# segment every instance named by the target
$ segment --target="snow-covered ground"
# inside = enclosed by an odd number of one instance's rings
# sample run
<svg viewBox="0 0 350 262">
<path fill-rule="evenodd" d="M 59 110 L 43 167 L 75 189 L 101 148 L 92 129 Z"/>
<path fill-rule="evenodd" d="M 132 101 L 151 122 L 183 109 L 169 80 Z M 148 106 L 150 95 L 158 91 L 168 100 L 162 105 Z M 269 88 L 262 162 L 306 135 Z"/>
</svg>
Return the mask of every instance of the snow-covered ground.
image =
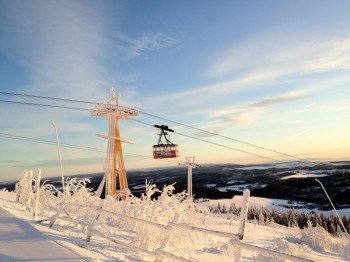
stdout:
<svg viewBox="0 0 350 262">
<path fill-rule="evenodd" d="M 292 168 L 301 166 L 302 163 L 302 166 L 312 167 L 317 165 L 320 163 L 314 162 L 301 162 L 295 161 L 297 162 L 288 162 L 274 163 L 259 165 L 248 165 L 244 167 L 235 168 L 235 169 L 240 170 L 260 170 L 272 168 Z"/>
<path fill-rule="evenodd" d="M 0 207 L 0 261 L 5 262 L 25 260 L 28 261 L 72 261 L 87 261 L 87 258 L 59 244 L 56 239 L 47 234 L 45 234 L 33 227 L 31 222 L 19 218 Z"/>
<path fill-rule="evenodd" d="M 301 178 L 320 177 L 325 177 L 331 175 L 335 173 L 343 173 L 350 172 L 346 169 L 342 170 L 337 169 L 323 170 L 300 170 L 298 169 L 291 171 L 295 173 L 296 174 L 287 176 L 281 178 L 282 180 L 294 178 Z M 277 172 L 276 175 L 282 174 L 285 172 Z"/>
<path fill-rule="evenodd" d="M 222 192 L 226 192 L 228 190 L 241 191 L 242 193 L 244 189 L 251 189 L 249 190 L 256 188 L 263 188 L 267 185 L 265 184 L 261 184 L 257 183 L 251 184 L 252 183 L 248 184 L 242 183 L 244 184 L 231 185 L 220 187 L 215 188 Z M 206 185 L 207 187 L 209 186 L 207 185 Z"/>
<path fill-rule="evenodd" d="M 345 261 L 350 258 L 350 242 L 346 237 L 338 238 L 333 237 L 320 228 L 301 230 L 297 228 L 288 228 L 274 224 L 270 226 L 262 226 L 251 223 L 247 223 L 244 242 L 257 246 L 306 258 L 313 261 Z M 85 241 L 86 236 L 78 226 L 59 218 L 53 228 L 49 228 L 47 223 L 33 223 L 31 214 L 15 201 L 15 193 L 0 192 L 0 206 L 22 221 L 29 223 L 38 230 L 48 235 L 61 245 L 66 247 L 94 261 L 154 261 L 154 256 L 144 252 L 126 248 L 93 234 L 91 243 Z M 193 261 L 233 261 L 233 253 L 228 247 L 229 238 L 217 237 L 177 230 L 166 251 Z M 131 207 L 131 212 L 141 218 L 147 217 L 146 212 L 152 211 L 155 220 L 166 218 L 173 208 L 178 208 L 182 204 L 173 205 L 173 198 L 164 195 L 159 201 L 148 200 L 144 203 L 135 204 L 135 198 Z M 208 214 L 198 216 L 201 220 L 195 220 L 195 226 L 224 232 L 237 233 L 238 229 L 238 221 L 215 216 Z M 133 230 L 120 226 L 127 222 L 124 218 L 120 225 L 109 229 L 113 234 L 113 239 L 120 241 L 142 241 Z M 243 261 L 282 261 L 278 257 L 270 258 L 256 252 L 242 250 Z M 143 237 L 148 236 L 147 241 L 158 241 L 152 236 L 157 236 L 156 231 L 151 228 L 143 227 Z M 259 199 L 260 203 L 265 205 L 272 204 L 266 200 Z M 239 205 L 239 198 L 233 200 Z M 3 237 L 0 233 L 0 241 L 4 241 Z M 166 257 L 164 261 L 173 261 Z M 105 223 L 112 223 L 106 219 Z M 45 212 L 42 216 L 50 214 Z M 119 209 L 118 205 L 113 208 Z M 146 204 L 150 207 L 145 208 Z"/>
<path fill-rule="evenodd" d="M 275 209 L 281 211 L 288 211 L 291 207 L 297 212 L 303 212 L 307 213 L 314 212 L 321 212 L 325 215 L 329 215 L 333 214 L 334 216 L 334 211 L 323 211 L 316 209 L 309 209 L 302 207 L 308 204 L 308 203 L 293 201 L 278 199 L 273 199 L 258 197 L 249 197 L 249 205 L 254 207 L 261 208 Z M 199 204 L 214 207 L 218 206 L 219 204 L 222 206 L 224 205 L 226 207 L 227 211 L 233 203 L 237 208 L 241 208 L 242 196 L 236 195 L 232 199 L 228 199 L 212 200 Z M 337 210 L 340 215 L 350 217 L 350 208 L 346 208 L 348 209 L 343 209 Z"/>
<path fill-rule="evenodd" d="M 328 176 L 328 174 L 323 174 L 307 173 L 300 173 L 296 174 L 280 178 L 283 180 L 294 178 L 307 178 L 318 177 L 316 178 Z"/>
</svg>

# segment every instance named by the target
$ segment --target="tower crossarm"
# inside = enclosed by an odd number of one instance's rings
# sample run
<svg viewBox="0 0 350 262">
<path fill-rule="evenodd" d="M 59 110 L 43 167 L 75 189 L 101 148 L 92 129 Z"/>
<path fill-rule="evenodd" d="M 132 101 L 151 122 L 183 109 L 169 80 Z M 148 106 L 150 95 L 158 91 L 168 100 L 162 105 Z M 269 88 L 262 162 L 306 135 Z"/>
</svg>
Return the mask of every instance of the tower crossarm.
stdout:
<svg viewBox="0 0 350 262">
<path fill-rule="evenodd" d="M 111 114 L 113 114 L 117 116 L 122 119 L 127 119 L 134 116 L 138 116 L 140 114 L 138 109 L 131 108 L 117 105 L 115 105 L 108 103 L 98 103 L 94 108 L 90 110 L 91 115 L 94 116 L 105 116 Z"/>
</svg>

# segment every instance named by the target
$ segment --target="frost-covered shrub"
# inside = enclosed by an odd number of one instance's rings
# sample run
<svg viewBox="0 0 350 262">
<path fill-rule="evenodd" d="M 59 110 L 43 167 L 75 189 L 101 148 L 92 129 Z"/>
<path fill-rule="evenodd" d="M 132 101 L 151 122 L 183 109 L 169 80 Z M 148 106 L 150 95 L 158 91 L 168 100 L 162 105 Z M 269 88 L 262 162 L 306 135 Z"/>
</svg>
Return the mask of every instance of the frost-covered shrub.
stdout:
<svg viewBox="0 0 350 262">
<path fill-rule="evenodd" d="M 350 238 L 348 234 L 345 234 L 340 237 L 335 237 L 326 232 L 322 227 L 318 226 L 313 228 L 308 228 L 302 231 L 302 236 L 301 239 L 310 247 L 315 250 L 330 252 L 350 259 Z M 306 231 L 305 234 L 303 231 Z"/>
<path fill-rule="evenodd" d="M 308 227 L 301 231 L 301 240 L 307 245 L 314 250 L 319 252 L 323 251 L 327 251 L 330 249 L 330 245 L 333 239 L 333 237 L 323 228 L 319 226 L 313 227 L 310 221 L 308 223 Z"/>
<path fill-rule="evenodd" d="M 162 190 L 157 189 L 156 185 L 148 183 L 146 186 L 146 192 L 139 198 L 129 193 L 124 201 L 117 201 L 111 197 L 107 197 L 105 205 L 105 209 L 111 211 L 133 217 L 165 225 L 172 221 L 177 213 L 181 217 L 179 222 L 192 225 L 201 223 L 203 215 L 207 210 L 198 208 L 192 201 L 188 201 L 188 194 L 184 192 L 173 194 L 174 189 L 173 185 L 164 186 Z M 158 248 L 165 237 L 167 237 L 167 231 L 156 226 L 144 223 L 123 217 L 116 216 L 116 218 L 109 219 L 108 222 L 110 225 L 123 227 L 134 231 L 136 239 L 135 244 L 151 250 Z M 193 233 L 179 229 L 174 231 L 174 236 L 172 242 L 172 246 L 178 246 L 184 247 L 187 241 L 184 239 Z M 160 193 L 160 195 L 156 200 L 151 197 L 156 193 Z"/>
<path fill-rule="evenodd" d="M 42 208 L 46 210 L 53 210 L 57 207 L 59 200 L 57 196 L 58 195 L 58 191 L 53 185 L 44 183 L 40 188 L 40 191 L 39 202 Z"/>
<path fill-rule="evenodd" d="M 105 234 L 113 237 L 120 234 L 120 229 L 134 232 L 133 244 L 149 250 L 154 250 L 160 247 L 162 242 L 168 235 L 168 230 L 153 224 L 142 222 L 147 221 L 166 226 L 174 220 L 175 215 L 179 216 L 179 223 L 193 225 L 197 225 L 203 222 L 203 217 L 210 212 L 205 208 L 200 208 L 188 199 L 187 193 L 183 192 L 175 194 L 173 193 L 175 189 L 173 185 L 164 186 L 162 190 L 157 189 L 156 185 L 146 182 L 146 191 L 140 198 L 135 196 L 128 192 L 124 195 L 123 199 L 109 196 L 104 200 L 94 196 L 92 192 L 86 187 L 89 180 L 84 179 L 80 180 L 74 179 L 66 180 L 65 187 L 65 192 L 58 191 L 53 185 L 47 184 L 43 184 L 40 189 L 40 197 L 41 205 L 47 215 L 51 216 L 55 213 L 60 212 L 67 219 L 82 226 L 83 232 L 90 230 L 88 225 Z M 171 246 L 185 253 L 198 242 L 198 235 L 187 230 L 177 229 L 173 231 L 173 237 L 171 241 Z M 158 198 L 154 200 L 154 193 L 161 193 Z M 208 238 L 204 236 L 199 239 L 205 239 Z M 103 209 L 103 213 L 99 211 Z M 137 218 L 137 220 L 131 218 Z"/>
<path fill-rule="evenodd" d="M 284 252 L 292 254 L 299 249 L 299 254 L 307 254 L 311 252 L 311 250 L 322 253 L 332 253 L 346 258 L 350 258 L 350 240 L 349 235 L 345 233 L 338 237 L 333 236 L 326 231 L 323 227 L 319 226 L 313 227 L 309 220 L 307 228 L 300 230 L 299 234 L 294 234 L 293 233 L 294 237 L 290 237 L 285 239 L 277 239 L 276 242 L 277 249 Z M 300 238 L 296 237 L 298 235 L 300 236 Z"/>
<path fill-rule="evenodd" d="M 178 223 L 196 226 L 202 224 L 209 212 L 205 207 L 200 207 L 188 199 L 188 194 L 184 192 L 174 194 L 174 185 L 164 186 L 161 190 L 157 189 L 156 185 L 146 182 L 146 192 L 140 197 L 136 197 L 127 191 L 122 197 L 116 198 L 108 195 L 105 200 L 95 196 L 87 187 L 88 180 L 82 180 L 72 179 L 66 181 L 65 192 L 58 191 L 53 185 L 45 184 L 40 187 L 40 200 L 42 208 L 45 210 L 45 215 L 51 217 L 61 211 L 58 221 L 66 219 L 73 226 L 74 230 L 82 230 L 85 236 L 91 232 L 95 238 L 92 228 L 111 238 L 116 239 L 121 236 L 121 241 L 127 241 L 122 238 L 126 231 L 133 245 L 153 251 L 161 247 L 171 232 L 172 237 L 168 246 L 169 251 L 175 253 L 180 254 L 185 257 L 193 251 L 197 245 L 218 242 L 213 236 L 191 232 L 191 230 L 176 228 L 169 230 L 175 217 L 179 217 Z M 160 194 L 156 200 L 154 197 L 155 193 Z M 156 223 L 163 226 L 158 226 L 151 223 Z"/>
<path fill-rule="evenodd" d="M 308 254 L 312 253 L 312 250 L 305 244 L 300 241 L 300 239 L 294 238 L 276 238 L 274 242 L 274 248 L 279 252 L 280 252 L 292 255 L 298 254 L 300 256 L 308 257 Z M 275 260 L 270 260 L 273 261 Z"/>
</svg>

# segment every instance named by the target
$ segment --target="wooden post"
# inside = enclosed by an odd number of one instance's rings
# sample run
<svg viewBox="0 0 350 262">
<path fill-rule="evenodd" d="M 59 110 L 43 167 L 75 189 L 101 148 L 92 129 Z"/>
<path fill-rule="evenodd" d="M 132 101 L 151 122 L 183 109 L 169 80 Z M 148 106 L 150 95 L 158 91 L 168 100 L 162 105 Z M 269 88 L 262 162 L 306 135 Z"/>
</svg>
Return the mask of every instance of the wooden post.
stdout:
<svg viewBox="0 0 350 262">
<path fill-rule="evenodd" d="M 247 189 L 246 188 L 243 192 L 243 197 L 241 207 L 240 217 L 239 224 L 239 231 L 238 229 L 239 240 L 243 240 L 244 238 L 244 233 L 248 210 L 249 202 L 250 191 Z"/>
<path fill-rule="evenodd" d="M 175 231 L 175 229 L 173 225 L 171 223 L 169 226 L 168 224 L 168 229 L 166 234 L 162 241 L 160 246 L 157 251 L 157 255 L 155 259 L 155 262 L 159 262 L 163 260 L 163 255 L 160 253 L 166 249 L 171 240 L 172 237 Z M 176 213 L 173 218 L 172 223 L 176 224 L 179 222 L 180 218 L 180 214 Z"/>
<path fill-rule="evenodd" d="M 50 223 L 49 222 L 49 227 L 52 228 L 52 227 L 62 212 L 64 212 L 64 205 L 66 204 L 62 203 L 59 205 L 61 205 L 57 211 L 55 215 L 54 215 L 49 219 Z"/>
<path fill-rule="evenodd" d="M 238 246 L 235 248 L 234 255 L 234 262 L 241 262 L 242 260 L 242 250 L 240 246 Z"/>
<path fill-rule="evenodd" d="M 33 172 L 34 171 L 30 170 L 29 175 L 29 177 L 27 181 L 27 195 L 26 208 L 29 212 L 30 211 L 32 204 L 33 187 L 32 185 L 33 181 Z"/>
<path fill-rule="evenodd" d="M 26 178 L 27 174 L 27 171 L 24 171 L 23 174 L 22 178 L 19 181 L 16 185 L 16 202 L 17 202 L 23 205 L 22 201 L 23 199 L 23 193 L 25 189 L 26 188 L 22 188 L 24 187 L 24 182 Z"/>
<path fill-rule="evenodd" d="M 101 214 L 101 212 L 103 209 L 105 202 L 104 200 L 102 204 L 99 209 L 98 211 L 97 209 L 97 213 L 98 213 L 95 220 L 88 226 L 87 225 L 86 236 L 86 241 L 88 242 L 92 241 L 91 240 L 93 229 L 99 218 Z"/>
<path fill-rule="evenodd" d="M 35 195 L 34 199 L 33 216 L 36 220 L 37 218 L 38 209 L 39 201 L 40 188 L 41 174 L 41 169 L 38 169 L 38 173 L 37 177 L 35 181 Z"/>
</svg>

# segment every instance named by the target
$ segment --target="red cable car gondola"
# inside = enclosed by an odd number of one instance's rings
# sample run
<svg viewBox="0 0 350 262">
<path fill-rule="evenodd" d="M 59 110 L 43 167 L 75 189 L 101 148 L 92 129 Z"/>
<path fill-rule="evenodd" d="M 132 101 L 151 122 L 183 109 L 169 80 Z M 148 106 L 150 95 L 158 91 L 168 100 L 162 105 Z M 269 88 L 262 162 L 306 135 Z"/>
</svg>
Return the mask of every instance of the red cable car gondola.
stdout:
<svg viewBox="0 0 350 262">
<path fill-rule="evenodd" d="M 167 128 L 169 127 L 164 125 L 158 126 L 160 125 L 154 125 L 154 127 L 158 128 L 160 131 L 159 135 L 158 144 L 157 145 L 153 145 L 153 158 L 156 159 L 171 158 L 175 158 L 179 157 L 178 145 L 174 144 L 169 140 L 168 136 L 168 132 L 174 132 L 174 130 Z M 165 142 L 164 144 L 162 139 L 164 137 Z"/>
</svg>

